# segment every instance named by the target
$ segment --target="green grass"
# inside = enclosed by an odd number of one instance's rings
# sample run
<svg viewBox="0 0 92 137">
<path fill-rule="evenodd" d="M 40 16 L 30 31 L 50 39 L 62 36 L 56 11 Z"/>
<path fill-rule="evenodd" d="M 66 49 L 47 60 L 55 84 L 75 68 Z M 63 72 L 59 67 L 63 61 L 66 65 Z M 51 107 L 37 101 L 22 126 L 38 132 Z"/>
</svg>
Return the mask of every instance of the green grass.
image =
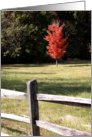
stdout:
<svg viewBox="0 0 92 137">
<path fill-rule="evenodd" d="M 69 62 L 62 62 L 64 63 L 58 65 L 58 68 L 56 68 L 55 64 L 18 64 L 6 65 L 2 65 L 1 70 L 1 87 L 5 89 L 9 89 L 18 91 L 27 92 L 26 89 L 26 82 L 33 79 L 36 79 L 38 84 L 38 91 L 39 93 L 61 95 L 71 96 L 78 97 L 87 98 L 91 98 L 91 63 L 88 61 L 78 61 L 74 62 L 73 61 Z M 39 114 L 40 120 L 44 120 L 50 122 L 63 126 L 91 133 L 91 110 L 89 109 L 83 108 L 64 105 L 52 103 L 43 102 L 39 101 Z M 1 100 L 1 112 L 4 113 L 12 113 L 21 116 L 25 115 L 29 115 L 28 105 L 28 101 L 26 100 L 18 101 L 20 100 L 2 99 Z M 1 128 L 2 132 L 15 136 L 27 136 L 31 135 L 31 129 L 30 124 L 24 124 L 22 123 L 5 120 L 1 120 L 2 124 L 1 123 Z M 57 136 L 59 135 L 43 129 L 42 128 L 40 132 L 42 136 Z"/>
</svg>

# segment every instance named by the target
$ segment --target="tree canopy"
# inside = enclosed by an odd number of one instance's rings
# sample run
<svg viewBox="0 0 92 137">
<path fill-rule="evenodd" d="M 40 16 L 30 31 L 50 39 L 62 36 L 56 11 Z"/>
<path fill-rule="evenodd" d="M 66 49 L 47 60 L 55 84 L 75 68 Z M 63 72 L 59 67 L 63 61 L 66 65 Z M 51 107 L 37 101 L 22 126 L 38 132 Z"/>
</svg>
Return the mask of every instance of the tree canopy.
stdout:
<svg viewBox="0 0 92 137">
<path fill-rule="evenodd" d="M 47 30 L 49 24 L 52 24 L 53 21 L 58 20 L 61 24 L 65 23 L 67 25 L 66 26 L 63 31 L 65 37 L 68 36 L 68 41 L 69 45 L 67 49 L 67 51 L 63 58 L 64 59 L 71 58 L 90 59 L 89 46 L 91 43 L 91 12 L 87 11 L 2 11 L 1 14 L 1 59 L 2 63 L 30 63 L 49 62 L 53 60 L 46 54 L 47 50 L 46 47 L 48 43 L 43 39 L 47 34 L 46 30 Z"/>
<path fill-rule="evenodd" d="M 45 47 L 49 50 L 48 51 L 47 54 L 51 56 L 52 58 L 56 59 L 56 67 L 57 65 L 57 59 L 59 59 L 63 56 L 66 51 L 66 49 L 68 45 L 68 42 L 66 45 L 66 42 L 68 38 L 69 37 L 63 38 L 63 33 L 62 32 L 65 25 L 66 24 L 62 24 L 62 27 L 61 25 L 60 27 L 58 22 L 56 23 L 51 23 L 53 24 L 48 26 L 48 30 L 47 31 L 48 35 L 47 36 L 46 35 L 44 39 L 49 42 L 48 46 Z"/>
</svg>

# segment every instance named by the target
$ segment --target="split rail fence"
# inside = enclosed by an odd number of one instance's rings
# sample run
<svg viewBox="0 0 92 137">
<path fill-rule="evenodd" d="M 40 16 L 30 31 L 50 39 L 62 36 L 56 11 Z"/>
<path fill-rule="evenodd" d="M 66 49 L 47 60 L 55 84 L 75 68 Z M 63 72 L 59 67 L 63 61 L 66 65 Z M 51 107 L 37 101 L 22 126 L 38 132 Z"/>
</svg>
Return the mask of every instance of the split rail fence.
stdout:
<svg viewBox="0 0 92 137">
<path fill-rule="evenodd" d="M 38 94 L 37 83 L 37 81 L 36 80 L 32 80 L 27 82 L 27 93 L 26 93 L 15 91 L 3 89 L 1 89 L 1 96 L 2 98 L 15 99 L 20 99 L 18 100 L 24 99 L 28 99 L 29 110 L 30 116 L 28 117 L 23 117 L 17 116 L 13 114 L 9 114 L 1 113 L 1 118 L 4 119 L 12 120 L 20 122 L 28 123 L 31 124 L 31 135 L 34 136 L 40 136 L 40 128 L 43 128 L 54 132 L 59 134 L 63 136 L 92 136 L 90 135 L 92 134 L 81 131 L 65 127 L 61 126 L 51 123 L 45 121 L 39 120 L 39 114 L 38 101 L 43 101 L 57 103 L 67 105 L 75 106 L 80 107 L 91 108 L 91 99 L 78 98 L 74 97 L 62 96 L 55 95 L 43 94 Z M 2 133 L 1 135 L 3 135 Z"/>
</svg>

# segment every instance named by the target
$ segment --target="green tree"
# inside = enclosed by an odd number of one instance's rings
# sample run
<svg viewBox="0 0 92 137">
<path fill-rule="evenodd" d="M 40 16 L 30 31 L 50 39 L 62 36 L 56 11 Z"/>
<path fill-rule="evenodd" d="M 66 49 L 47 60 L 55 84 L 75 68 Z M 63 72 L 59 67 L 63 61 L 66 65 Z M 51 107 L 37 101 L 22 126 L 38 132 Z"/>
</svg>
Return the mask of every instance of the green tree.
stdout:
<svg viewBox="0 0 92 137">
<path fill-rule="evenodd" d="M 35 62 L 36 60 L 36 62 L 40 60 L 41 61 L 45 58 L 46 54 L 46 49 L 45 44 L 43 40 L 44 35 L 46 34 L 46 30 L 49 23 L 51 23 L 52 19 L 52 15 L 51 12 L 41 11 L 2 11 L 1 15 L 2 19 L 1 25 L 2 29 L 1 33 L 2 35 L 1 41 L 2 47 L 2 60 L 4 56 L 5 57 L 7 58 L 7 56 L 13 58 L 14 60 L 14 58 L 23 62 L 30 62 L 30 63 L 34 61 Z"/>
<path fill-rule="evenodd" d="M 67 25 L 66 26 L 63 30 L 64 37 L 68 36 L 68 41 L 69 45 L 67 48 L 66 53 L 63 57 L 63 59 L 71 58 L 90 59 L 89 46 L 90 43 L 91 45 L 91 12 L 89 11 L 40 11 L 2 11 L 1 14 L 1 54 L 1 58 L 3 63 L 9 62 L 25 63 L 39 62 L 43 62 L 54 61 L 46 55 L 46 46 L 48 43 L 43 40 L 44 36 L 46 35 L 46 31 L 48 27 L 48 24 L 52 24 L 53 20 L 58 20 L 61 26 L 63 22 Z"/>
<path fill-rule="evenodd" d="M 67 49 L 67 53 L 65 55 L 66 57 L 75 58 L 86 59 L 90 59 L 89 51 L 88 46 L 91 42 L 91 12 L 89 11 L 64 11 L 60 12 L 62 11 L 57 11 L 55 15 L 54 13 L 55 19 L 58 19 L 61 23 L 61 25 L 64 21 L 66 25 L 65 31 L 64 29 L 65 35 L 69 37 L 68 42 L 69 40 L 69 47 Z"/>
</svg>

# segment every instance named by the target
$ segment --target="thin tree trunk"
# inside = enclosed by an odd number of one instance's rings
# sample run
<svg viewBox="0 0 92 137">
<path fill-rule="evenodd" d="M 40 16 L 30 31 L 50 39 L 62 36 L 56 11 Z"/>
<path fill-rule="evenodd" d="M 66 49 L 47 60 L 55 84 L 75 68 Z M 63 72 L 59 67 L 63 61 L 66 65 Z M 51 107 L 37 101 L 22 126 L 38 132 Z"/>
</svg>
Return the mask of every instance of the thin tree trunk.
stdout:
<svg viewBox="0 0 92 137">
<path fill-rule="evenodd" d="M 56 58 L 56 67 L 58 67 L 58 60 Z"/>
</svg>

